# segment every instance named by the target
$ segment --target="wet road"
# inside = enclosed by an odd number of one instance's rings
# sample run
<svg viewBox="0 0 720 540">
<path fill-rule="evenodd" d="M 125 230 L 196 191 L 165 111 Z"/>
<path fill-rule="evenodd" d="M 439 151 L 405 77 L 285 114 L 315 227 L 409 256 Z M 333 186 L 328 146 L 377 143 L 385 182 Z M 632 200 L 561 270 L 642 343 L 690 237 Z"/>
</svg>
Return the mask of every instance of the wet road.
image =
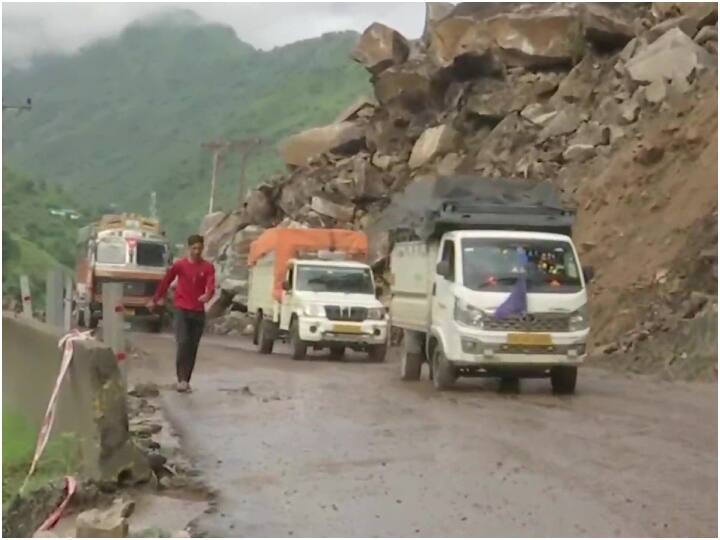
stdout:
<svg viewBox="0 0 720 540">
<path fill-rule="evenodd" d="M 427 381 L 400 382 L 396 363 L 368 364 L 360 356 L 333 363 L 324 355 L 301 363 L 291 360 L 284 348 L 272 356 L 258 356 L 249 341 L 208 337 L 202 342 L 191 395 L 164 392 L 167 413 L 182 433 L 187 450 L 219 493 L 218 512 L 199 518 L 198 529 L 212 536 L 717 536 L 717 384 L 664 383 L 636 376 L 631 378 L 589 368 L 580 372 L 577 396 L 553 397 L 546 380 L 524 381 L 519 394 L 501 393 L 493 380 L 465 380 L 456 391 L 436 393 Z M 150 376 L 163 383 L 172 380 L 174 370 L 172 337 L 135 334 L 134 341 L 149 356 L 143 360 Z"/>
</svg>

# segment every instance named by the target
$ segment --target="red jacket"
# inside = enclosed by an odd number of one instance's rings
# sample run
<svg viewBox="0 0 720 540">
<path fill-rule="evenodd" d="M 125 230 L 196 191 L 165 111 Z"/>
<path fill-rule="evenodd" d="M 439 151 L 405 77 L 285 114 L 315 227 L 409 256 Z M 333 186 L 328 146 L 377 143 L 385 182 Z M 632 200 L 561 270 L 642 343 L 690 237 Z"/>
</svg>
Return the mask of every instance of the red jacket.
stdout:
<svg viewBox="0 0 720 540">
<path fill-rule="evenodd" d="M 175 306 L 180 309 L 191 311 L 204 311 L 204 303 L 198 298 L 202 295 L 208 293 L 209 298 L 214 294 L 215 284 L 215 270 L 212 264 L 204 260 L 194 262 L 186 257 L 175 262 L 166 273 L 155 292 L 154 298 L 156 302 L 163 298 L 173 280 L 177 277 L 177 284 L 175 292 Z"/>
</svg>

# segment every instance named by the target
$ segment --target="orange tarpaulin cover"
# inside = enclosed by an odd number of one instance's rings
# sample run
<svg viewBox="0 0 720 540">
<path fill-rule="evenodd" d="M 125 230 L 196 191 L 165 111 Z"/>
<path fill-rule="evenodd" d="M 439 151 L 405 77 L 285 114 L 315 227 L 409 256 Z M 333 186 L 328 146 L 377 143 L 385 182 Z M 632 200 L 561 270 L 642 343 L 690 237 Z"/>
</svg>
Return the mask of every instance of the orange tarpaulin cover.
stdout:
<svg viewBox="0 0 720 540">
<path fill-rule="evenodd" d="M 273 289 L 273 297 L 280 302 L 282 295 L 282 283 L 285 277 L 288 261 L 297 256 L 299 251 L 308 250 L 332 250 L 347 253 L 366 262 L 368 251 L 368 241 L 366 233 L 341 229 L 295 229 L 273 228 L 265 231 L 251 244 L 248 259 L 249 266 L 255 265 L 260 258 L 271 252 L 275 253 Z"/>
</svg>

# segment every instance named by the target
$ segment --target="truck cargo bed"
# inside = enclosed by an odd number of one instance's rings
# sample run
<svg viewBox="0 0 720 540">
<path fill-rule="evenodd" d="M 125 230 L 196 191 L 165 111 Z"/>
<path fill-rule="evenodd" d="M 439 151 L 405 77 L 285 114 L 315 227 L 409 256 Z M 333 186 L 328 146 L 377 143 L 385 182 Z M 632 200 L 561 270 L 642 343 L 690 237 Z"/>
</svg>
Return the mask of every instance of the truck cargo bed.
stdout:
<svg viewBox="0 0 720 540">
<path fill-rule="evenodd" d="M 438 242 L 409 241 L 396 243 L 391 254 L 392 283 L 391 288 L 392 296 L 390 306 L 391 320 L 392 326 L 426 332 L 430 324 L 432 283 L 438 247 Z"/>
</svg>

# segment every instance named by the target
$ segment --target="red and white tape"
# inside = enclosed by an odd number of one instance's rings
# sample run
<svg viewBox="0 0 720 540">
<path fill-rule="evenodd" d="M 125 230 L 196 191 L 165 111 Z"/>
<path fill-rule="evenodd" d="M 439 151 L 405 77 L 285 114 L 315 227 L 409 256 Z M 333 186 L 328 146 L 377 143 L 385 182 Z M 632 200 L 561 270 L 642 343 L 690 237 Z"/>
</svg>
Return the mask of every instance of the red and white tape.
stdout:
<svg viewBox="0 0 720 540">
<path fill-rule="evenodd" d="M 63 350 L 63 354 L 59 372 L 48 404 L 43 422 L 40 429 L 32 462 L 28 473 L 19 491 L 23 492 L 30 478 L 35 471 L 38 462 L 47 444 L 54 423 L 55 415 L 60 388 L 72 360 L 74 349 L 74 341 L 92 339 L 92 331 L 81 332 L 74 328 L 72 331 L 61 338 L 58 344 L 59 348 Z"/>
</svg>

